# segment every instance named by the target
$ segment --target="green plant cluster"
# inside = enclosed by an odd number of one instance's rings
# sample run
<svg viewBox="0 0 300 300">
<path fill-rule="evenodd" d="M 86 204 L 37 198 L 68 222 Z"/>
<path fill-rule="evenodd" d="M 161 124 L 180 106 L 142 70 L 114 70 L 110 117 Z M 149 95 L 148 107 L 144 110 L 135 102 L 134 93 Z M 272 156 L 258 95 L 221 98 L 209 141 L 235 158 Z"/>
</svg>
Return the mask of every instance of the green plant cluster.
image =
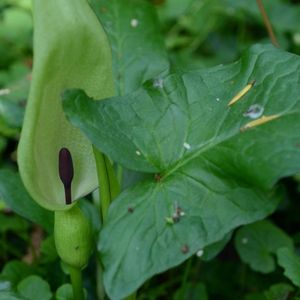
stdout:
<svg viewBox="0 0 300 300">
<path fill-rule="evenodd" d="M 124 299 L 153 300 L 157 299 L 192 300 L 220 299 L 267 300 L 300 300 L 300 178 L 300 56 L 300 3 L 284 0 L 263 1 L 281 48 L 272 46 L 256 1 L 240 0 L 90 0 L 78 0 L 74 5 L 68 0 L 54 0 L 46 5 L 43 1 L 9 0 L 2 0 L 0 6 L 0 300 L 19 300 Z M 63 147 L 69 147 L 73 155 L 74 175 L 72 186 L 73 206 L 65 204 L 63 185 L 59 180 L 58 151 Z M 84 291 L 80 291 L 81 279 L 77 269 L 82 270 Z M 60 14 L 50 14 L 59 8 Z"/>
</svg>

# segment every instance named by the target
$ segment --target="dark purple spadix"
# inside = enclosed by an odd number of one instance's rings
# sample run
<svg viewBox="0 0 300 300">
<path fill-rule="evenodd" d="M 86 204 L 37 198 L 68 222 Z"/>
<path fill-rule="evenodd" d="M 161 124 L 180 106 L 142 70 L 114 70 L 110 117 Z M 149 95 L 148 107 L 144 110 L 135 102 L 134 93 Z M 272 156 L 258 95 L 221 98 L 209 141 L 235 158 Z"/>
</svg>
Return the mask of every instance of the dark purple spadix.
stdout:
<svg viewBox="0 0 300 300">
<path fill-rule="evenodd" d="M 59 176 L 64 186 L 65 192 L 65 198 L 66 204 L 70 204 L 72 203 L 71 192 L 71 185 L 74 173 L 72 158 L 70 151 L 66 148 L 62 148 L 59 152 Z"/>
</svg>

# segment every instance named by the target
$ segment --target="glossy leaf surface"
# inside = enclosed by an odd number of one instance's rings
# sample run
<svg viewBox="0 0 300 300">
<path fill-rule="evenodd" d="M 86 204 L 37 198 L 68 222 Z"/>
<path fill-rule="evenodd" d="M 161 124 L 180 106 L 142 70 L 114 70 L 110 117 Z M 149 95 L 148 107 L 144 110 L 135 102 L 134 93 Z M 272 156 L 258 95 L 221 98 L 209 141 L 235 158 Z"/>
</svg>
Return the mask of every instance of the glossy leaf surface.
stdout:
<svg viewBox="0 0 300 300">
<path fill-rule="evenodd" d="M 114 299 L 119 299 L 129 294 L 151 276 L 177 265 L 199 250 L 223 238 L 225 234 L 240 225 L 250 223 L 263 218 L 274 210 L 279 200 L 272 187 L 279 178 L 298 172 L 300 168 L 300 126 L 299 121 L 300 109 L 299 82 L 300 61 L 299 57 L 271 47 L 257 45 L 246 53 L 238 63 L 184 73 L 170 74 L 163 79 L 159 86 L 155 80 L 150 80 L 140 89 L 130 94 L 99 102 L 89 99 L 83 92 L 75 90 L 64 93 L 64 107 L 70 121 L 84 132 L 94 145 L 117 162 L 130 169 L 153 174 L 152 178 L 124 191 L 111 206 L 108 218 L 100 237 L 99 250 L 105 267 L 104 280 L 109 295 Z M 229 101 L 255 79 L 256 83 L 234 105 L 228 106 Z M 249 108 L 255 104 L 263 108 L 263 119 L 252 119 L 249 115 Z M 180 218 L 173 220 L 179 206 Z"/>
</svg>

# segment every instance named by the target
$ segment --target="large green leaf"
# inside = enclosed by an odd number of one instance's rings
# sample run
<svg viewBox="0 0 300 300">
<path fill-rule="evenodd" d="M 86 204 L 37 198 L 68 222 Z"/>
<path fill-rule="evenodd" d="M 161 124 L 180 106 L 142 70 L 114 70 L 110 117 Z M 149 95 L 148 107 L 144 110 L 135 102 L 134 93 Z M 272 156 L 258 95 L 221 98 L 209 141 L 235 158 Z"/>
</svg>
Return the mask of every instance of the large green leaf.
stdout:
<svg viewBox="0 0 300 300">
<path fill-rule="evenodd" d="M 158 85 L 162 74 L 168 70 L 169 66 L 168 56 L 165 47 L 164 41 L 162 37 L 160 25 L 154 7 L 147 0 L 90 0 L 94 11 L 101 22 L 107 34 L 112 48 L 113 66 L 113 72 L 116 90 L 120 96 L 133 91 L 140 87 L 147 79 L 155 78 Z M 144 177 L 141 173 L 134 172 L 130 170 L 123 169 L 122 184 L 127 185 L 136 180 L 139 181 Z"/>
<path fill-rule="evenodd" d="M 219 240 L 235 227 L 262 219 L 276 208 L 278 197 L 270 189 L 280 177 L 300 171 L 300 127 L 299 118 L 300 110 L 299 81 L 300 61 L 298 57 L 272 47 L 257 45 L 245 54 L 239 62 L 226 66 L 219 66 L 209 69 L 166 76 L 159 84 L 150 80 L 139 90 L 125 96 L 99 102 L 88 99 L 84 93 L 77 90 L 69 91 L 64 94 L 64 108 L 70 121 L 82 130 L 96 146 L 115 161 L 130 169 L 154 174 L 152 178 L 124 191 L 112 205 L 106 222 L 100 236 L 99 249 L 105 269 L 104 282 L 109 296 L 113 299 L 122 298 L 134 290 L 152 275 L 163 271 L 180 263 L 200 249 Z M 265 116 L 278 115 L 276 119 L 247 130 L 240 130 L 252 119 L 243 116 L 252 104 L 258 104 L 263 107 Z M 229 108 L 228 101 L 252 80 L 257 82 L 240 101 Z M 183 214 L 177 223 L 170 222 L 179 205 Z"/>
<path fill-rule="evenodd" d="M 92 0 L 91 2 L 95 12 L 105 29 L 108 35 L 112 49 L 113 59 L 113 66 L 115 82 L 119 96 L 127 93 L 141 86 L 144 81 L 151 78 L 168 69 L 169 65 L 163 39 L 160 33 L 160 28 L 155 10 L 149 2 L 144 0 Z"/>
</svg>

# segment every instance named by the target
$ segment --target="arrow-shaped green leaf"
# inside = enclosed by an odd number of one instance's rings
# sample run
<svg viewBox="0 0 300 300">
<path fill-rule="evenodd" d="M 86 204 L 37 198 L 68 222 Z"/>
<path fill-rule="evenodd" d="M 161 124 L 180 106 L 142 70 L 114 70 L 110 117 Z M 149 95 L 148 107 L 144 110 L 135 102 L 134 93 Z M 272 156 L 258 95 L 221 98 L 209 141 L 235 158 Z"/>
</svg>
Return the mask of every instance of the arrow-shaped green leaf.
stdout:
<svg viewBox="0 0 300 300">
<path fill-rule="evenodd" d="M 143 88 L 131 94 L 95 103 L 79 90 L 65 93 L 64 109 L 73 125 L 78 126 L 96 146 L 115 161 L 131 169 L 154 174 L 153 178 L 123 192 L 111 207 L 108 218 L 100 237 L 99 248 L 105 269 L 104 280 L 108 294 L 113 299 L 122 298 L 134 290 L 148 278 L 180 263 L 200 249 L 219 240 L 232 229 L 242 224 L 250 223 L 263 218 L 275 209 L 278 197 L 270 189 L 280 177 L 292 174 L 300 170 L 300 111 L 299 80 L 300 62 L 299 57 L 268 46 L 255 46 L 238 62 L 231 65 L 179 74 L 172 74 L 160 80 L 148 81 Z M 234 104 L 227 106 L 231 99 L 246 87 L 248 92 Z M 253 87 L 247 85 L 253 80 L 257 81 Z M 259 112 L 253 109 L 253 105 L 260 108 Z"/>
</svg>

